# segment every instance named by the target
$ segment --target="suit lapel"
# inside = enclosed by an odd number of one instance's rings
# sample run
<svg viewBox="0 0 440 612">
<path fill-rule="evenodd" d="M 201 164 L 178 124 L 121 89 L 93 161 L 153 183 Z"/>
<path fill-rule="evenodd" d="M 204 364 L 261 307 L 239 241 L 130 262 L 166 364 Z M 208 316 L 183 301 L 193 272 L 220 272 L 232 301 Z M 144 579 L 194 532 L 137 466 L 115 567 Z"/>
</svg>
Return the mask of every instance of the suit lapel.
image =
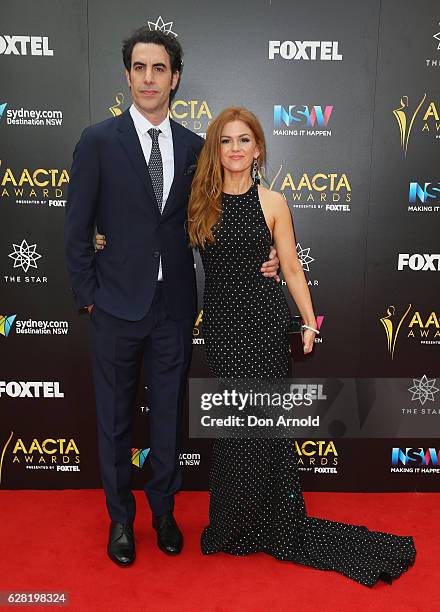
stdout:
<svg viewBox="0 0 440 612">
<path fill-rule="evenodd" d="M 157 215 L 160 215 L 155 196 L 144 155 L 139 140 L 138 135 L 129 111 L 127 110 L 121 115 L 117 129 L 118 133 L 118 137 L 124 150 L 133 166 L 135 171 L 145 188 L 153 206 L 153 208 Z"/>
<path fill-rule="evenodd" d="M 187 144 L 184 130 L 178 128 L 173 120 L 170 120 L 173 139 L 174 171 L 174 176 L 170 191 L 162 213 L 162 216 L 168 213 L 173 206 L 173 204 L 176 200 L 176 194 L 184 172 L 184 166 L 187 154 Z"/>
</svg>

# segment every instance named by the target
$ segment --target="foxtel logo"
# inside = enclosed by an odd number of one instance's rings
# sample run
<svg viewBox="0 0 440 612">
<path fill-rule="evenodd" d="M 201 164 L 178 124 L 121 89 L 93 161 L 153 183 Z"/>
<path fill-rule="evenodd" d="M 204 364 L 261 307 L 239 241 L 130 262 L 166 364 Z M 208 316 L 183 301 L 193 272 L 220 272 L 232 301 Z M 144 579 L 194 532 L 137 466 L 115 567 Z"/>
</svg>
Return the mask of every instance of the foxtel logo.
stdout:
<svg viewBox="0 0 440 612">
<path fill-rule="evenodd" d="M 5 395 L 11 398 L 64 398 L 64 393 L 60 391 L 60 383 L 47 381 L 43 382 L 27 382 L 21 381 L 17 382 L 13 381 L 0 381 L 0 396 Z"/>
<path fill-rule="evenodd" d="M 0 35 L 0 54 L 9 55 L 20 55 L 24 56 L 28 55 L 39 56 L 53 56 L 54 52 L 49 47 L 49 40 L 47 36 L 31 36 L 5 35 Z"/>
<path fill-rule="evenodd" d="M 402 270 L 406 267 L 414 271 L 440 271 L 440 254 L 418 254 L 400 253 L 398 256 L 398 270 Z"/>
<path fill-rule="evenodd" d="M 314 61 L 318 60 L 327 61 L 341 61 L 344 57 L 338 52 L 339 41 L 333 41 L 282 41 L 270 40 L 268 50 L 268 59 L 274 60 L 276 55 L 280 55 L 283 59 L 290 60 L 310 60 Z"/>
</svg>

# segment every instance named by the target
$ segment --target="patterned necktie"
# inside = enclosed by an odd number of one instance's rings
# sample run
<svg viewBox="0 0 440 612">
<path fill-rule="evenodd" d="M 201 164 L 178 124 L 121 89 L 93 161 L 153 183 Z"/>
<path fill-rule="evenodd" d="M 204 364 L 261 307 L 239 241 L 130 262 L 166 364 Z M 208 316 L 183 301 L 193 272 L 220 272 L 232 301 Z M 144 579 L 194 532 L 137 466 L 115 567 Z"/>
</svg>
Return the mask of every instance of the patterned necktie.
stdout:
<svg viewBox="0 0 440 612">
<path fill-rule="evenodd" d="M 162 214 L 163 202 L 163 166 L 161 153 L 158 140 L 161 130 L 152 128 L 147 131 L 152 140 L 152 145 L 150 157 L 148 164 L 148 169 L 159 209 Z"/>
</svg>

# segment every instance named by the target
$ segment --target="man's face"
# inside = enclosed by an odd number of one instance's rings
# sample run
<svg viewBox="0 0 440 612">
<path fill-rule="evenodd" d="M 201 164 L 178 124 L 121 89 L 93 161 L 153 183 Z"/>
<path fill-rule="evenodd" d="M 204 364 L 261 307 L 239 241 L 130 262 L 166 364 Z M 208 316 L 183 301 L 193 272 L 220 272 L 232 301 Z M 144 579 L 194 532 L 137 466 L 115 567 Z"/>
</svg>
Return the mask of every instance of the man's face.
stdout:
<svg viewBox="0 0 440 612">
<path fill-rule="evenodd" d="M 133 47 L 130 72 L 126 71 L 127 82 L 131 90 L 133 101 L 140 112 L 149 118 L 164 119 L 168 110 L 170 92 L 177 86 L 180 72 L 172 73 L 168 54 L 162 45 L 150 43 L 138 43 Z"/>
</svg>

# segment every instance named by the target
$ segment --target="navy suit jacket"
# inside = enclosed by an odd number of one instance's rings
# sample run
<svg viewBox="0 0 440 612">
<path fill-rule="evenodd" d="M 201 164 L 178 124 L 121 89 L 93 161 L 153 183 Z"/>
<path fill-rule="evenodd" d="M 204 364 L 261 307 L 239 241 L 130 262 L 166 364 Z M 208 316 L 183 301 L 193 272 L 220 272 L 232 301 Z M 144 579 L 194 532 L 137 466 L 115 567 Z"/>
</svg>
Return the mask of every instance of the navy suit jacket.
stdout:
<svg viewBox="0 0 440 612">
<path fill-rule="evenodd" d="M 162 261 L 164 295 L 169 314 L 174 319 L 193 316 L 196 309 L 196 290 L 193 257 L 187 234 L 187 209 L 189 192 L 199 153 L 204 140 L 171 119 L 174 154 L 174 178 L 166 204 L 160 214 L 137 132 L 129 112 L 125 112 L 121 115 L 85 129 L 74 151 L 66 211 L 65 236 L 66 257 L 72 287 L 79 309 L 92 304 L 119 318 L 135 321 L 144 317 L 148 311 L 155 293 L 160 257 Z M 103 251 L 94 252 L 93 239 L 95 224 L 99 232 L 106 235 L 107 245 Z"/>
</svg>

